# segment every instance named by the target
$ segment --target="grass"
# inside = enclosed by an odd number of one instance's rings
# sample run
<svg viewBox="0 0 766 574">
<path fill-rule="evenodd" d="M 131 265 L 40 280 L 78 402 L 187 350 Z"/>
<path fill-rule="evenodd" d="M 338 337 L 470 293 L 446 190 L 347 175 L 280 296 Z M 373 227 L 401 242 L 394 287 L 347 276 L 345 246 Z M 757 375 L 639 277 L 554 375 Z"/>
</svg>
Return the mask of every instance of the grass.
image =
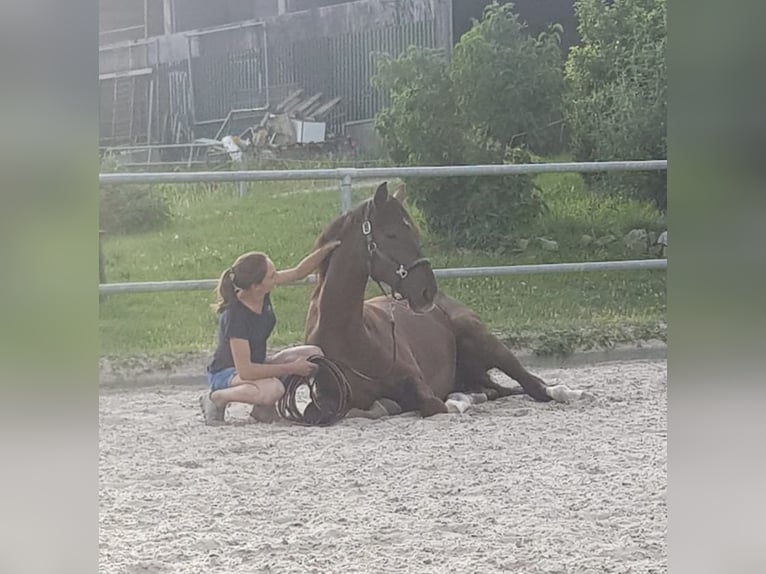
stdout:
<svg viewBox="0 0 766 574">
<path fill-rule="evenodd" d="M 268 252 L 279 268 L 293 265 L 306 254 L 323 227 L 339 212 L 338 193 L 331 181 L 311 182 L 262 182 L 251 184 L 248 196 L 239 199 L 237 184 L 159 186 L 159 191 L 169 201 L 174 218 L 163 231 L 104 237 L 105 270 L 108 282 L 174 280 L 216 278 L 241 253 L 254 249 Z M 514 345 L 531 348 L 540 353 L 564 354 L 576 348 L 603 346 L 640 339 L 664 338 L 665 303 L 665 274 L 662 270 L 450 279 L 440 281 L 440 289 L 472 306 L 497 333 Z M 538 176 L 550 209 L 529 231 L 530 237 L 543 236 L 560 241 L 560 252 L 543 252 L 532 244 L 522 253 L 480 253 L 450 249 L 424 231 L 423 245 L 435 268 L 631 258 L 619 240 L 610 246 L 581 248 L 578 241 L 583 233 L 599 237 L 610 232 L 619 238 L 634 226 L 659 231 L 663 220 L 646 204 L 591 195 L 575 173 Z M 209 305 L 214 301 L 212 292 L 169 292 L 165 293 L 111 295 L 100 304 L 101 354 L 108 357 L 163 356 L 212 350 L 215 331 L 215 316 Z M 301 342 L 310 286 L 290 286 L 276 289 L 272 297 L 279 321 L 271 341 L 276 346 Z M 373 187 L 354 187 L 354 203 L 369 197 Z M 372 285 L 368 293 L 374 294 L 378 288 Z"/>
<path fill-rule="evenodd" d="M 630 229 L 641 228 L 658 232 L 664 229 L 664 220 L 650 203 L 603 194 L 591 193 L 587 190 L 580 175 L 573 173 L 558 174 L 552 173 L 536 176 L 536 183 L 543 189 L 548 211 L 535 223 L 534 231 L 541 235 L 555 235 L 562 246 L 572 248 L 577 246 L 580 238 L 584 234 L 595 236 L 610 234 L 620 237 Z"/>
</svg>

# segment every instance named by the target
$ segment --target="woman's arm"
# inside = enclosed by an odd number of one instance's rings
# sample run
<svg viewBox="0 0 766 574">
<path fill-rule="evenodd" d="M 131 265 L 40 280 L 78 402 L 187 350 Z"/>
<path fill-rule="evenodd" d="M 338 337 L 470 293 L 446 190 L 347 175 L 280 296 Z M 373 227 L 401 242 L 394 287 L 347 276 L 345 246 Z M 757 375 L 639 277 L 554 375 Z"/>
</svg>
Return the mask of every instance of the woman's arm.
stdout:
<svg viewBox="0 0 766 574">
<path fill-rule="evenodd" d="M 302 280 L 315 270 L 324 258 L 338 246 L 341 242 L 337 240 L 327 243 L 307 256 L 296 266 L 290 269 L 278 271 L 276 275 L 276 284 L 282 284 Z"/>
<path fill-rule="evenodd" d="M 252 363 L 250 357 L 250 345 L 247 339 L 230 338 L 230 345 L 236 371 L 239 376 L 244 380 L 254 380 L 265 379 L 275 377 L 282 377 L 291 374 L 287 364 L 266 364 Z"/>
<path fill-rule="evenodd" d="M 240 339 L 231 337 L 230 343 L 235 369 L 240 378 L 247 381 L 253 381 L 263 379 L 284 377 L 290 375 L 308 376 L 316 370 L 316 365 L 304 359 L 300 359 L 286 363 L 268 364 L 252 363 L 250 357 L 250 343 L 245 339 Z"/>
</svg>

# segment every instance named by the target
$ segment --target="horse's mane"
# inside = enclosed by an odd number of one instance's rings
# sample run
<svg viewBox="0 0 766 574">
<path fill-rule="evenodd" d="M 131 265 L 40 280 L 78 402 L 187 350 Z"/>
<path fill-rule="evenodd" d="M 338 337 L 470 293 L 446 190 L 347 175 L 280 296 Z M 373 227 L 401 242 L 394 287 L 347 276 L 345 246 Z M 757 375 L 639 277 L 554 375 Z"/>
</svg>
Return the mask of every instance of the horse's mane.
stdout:
<svg viewBox="0 0 766 574">
<path fill-rule="evenodd" d="M 329 242 L 341 238 L 351 224 L 355 216 L 360 210 L 363 204 L 356 208 L 339 216 L 328 225 L 317 238 L 313 244 L 312 251 L 318 249 Z M 317 297 L 326 276 L 327 271 L 332 255 L 322 260 L 317 270 L 317 276 L 318 280 L 311 296 L 311 300 Z"/>
<path fill-rule="evenodd" d="M 367 203 L 372 201 L 371 199 L 359 204 L 356 208 L 339 216 L 328 225 L 317 238 L 313 244 L 312 251 L 317 249 L 329 242 L 338 239 L 344 235 L 350 225 L 352 225 Z M 310 299 L 313 299 L 318 296 L 326 276 L 332 254 L 321 262 L 317 270 L 317 282 Z M 404 217 L 411 227 L 416 236 L 419 236 L 417 227 L 407 210 L 402 207 L 401 212 Z"/>
</svg>

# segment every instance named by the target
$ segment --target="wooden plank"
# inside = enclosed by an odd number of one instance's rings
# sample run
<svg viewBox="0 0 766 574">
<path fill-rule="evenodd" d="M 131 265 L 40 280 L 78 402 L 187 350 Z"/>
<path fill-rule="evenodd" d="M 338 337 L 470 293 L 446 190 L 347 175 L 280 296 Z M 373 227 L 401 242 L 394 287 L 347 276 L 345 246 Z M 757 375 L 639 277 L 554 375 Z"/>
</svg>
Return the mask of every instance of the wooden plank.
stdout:
<svg viewBox="0 0 766 574">
<path fill-rule="evenodd" d="M 323 104 L 306 115 L 310 115 L 312 119 L 316 120 L 320 120 L 330 112 L 342 99 L 342 97 L 338 96 L 329 101 Z"/>
<path fill-rule="evenodd" d="M 140 69 L 131 70 L 123 72 L 117 72 L 101 74 L 99 76 L 99 81 L 113 80 L 120 78 L 129 78 L 139 76 L 143 76 L 152 74 L 153 70 L 152 68 L 142 68 Z"/>
<path fill-rule="evenodd" d="M 292 105 L 294 105 L 303 94 L 304 90 L 300 88 L 295 90 L 288 95 L 277 107 L 275 111 L 278 113 L 286 111 L 286 109 Z"/>
<path fill-rule="evenodd" d="M 308 109 L 322 97 L 322 92 L 318 92 L 312 96 L 308 99 L 302 102 L 302 103 L 291 110 L 291 113 L 298 114 L 302 114 Z"/>
</svg>

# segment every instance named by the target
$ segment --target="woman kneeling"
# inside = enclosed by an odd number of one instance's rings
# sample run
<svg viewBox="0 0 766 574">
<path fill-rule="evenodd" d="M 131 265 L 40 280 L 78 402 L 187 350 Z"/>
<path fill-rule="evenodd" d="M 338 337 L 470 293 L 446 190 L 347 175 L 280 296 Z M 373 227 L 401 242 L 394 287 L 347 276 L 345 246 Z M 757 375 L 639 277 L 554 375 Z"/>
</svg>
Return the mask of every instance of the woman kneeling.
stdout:
<svg viewBox="0 0 766 574">
<path fill-rule="evenodd" d="M 270 299 L 270 292 L 277 285 L 300 280 L 308 276 L 340 242 L 331 242 L 307 256 L 295 268 L 278 271 L 268 256 L 259 252 L 250 252 L 239 257 L 232 266 L 222 273 L 217 289 L 218 299 L 216 310 L 218 314 L 217 346 L 212 359 L 207 368 L 210 391 L 199 398 L 206 424 L 219 424 L 223 422 L 227 405 L 233 401 L 253 405 L 251 416 L 257 420 L 270 421 L 278 418 L 275 406 L 285 391 L 281 379 L 290 375 L 310 376 L 317 370 L 316 364 L 307 360 L 310 356 L 323 354 L 319 347 L 308 345 L 297 346 L 283 350 L 270 357 L 266 355 L 267 343 L 277 321 Z"/>
</svg>

